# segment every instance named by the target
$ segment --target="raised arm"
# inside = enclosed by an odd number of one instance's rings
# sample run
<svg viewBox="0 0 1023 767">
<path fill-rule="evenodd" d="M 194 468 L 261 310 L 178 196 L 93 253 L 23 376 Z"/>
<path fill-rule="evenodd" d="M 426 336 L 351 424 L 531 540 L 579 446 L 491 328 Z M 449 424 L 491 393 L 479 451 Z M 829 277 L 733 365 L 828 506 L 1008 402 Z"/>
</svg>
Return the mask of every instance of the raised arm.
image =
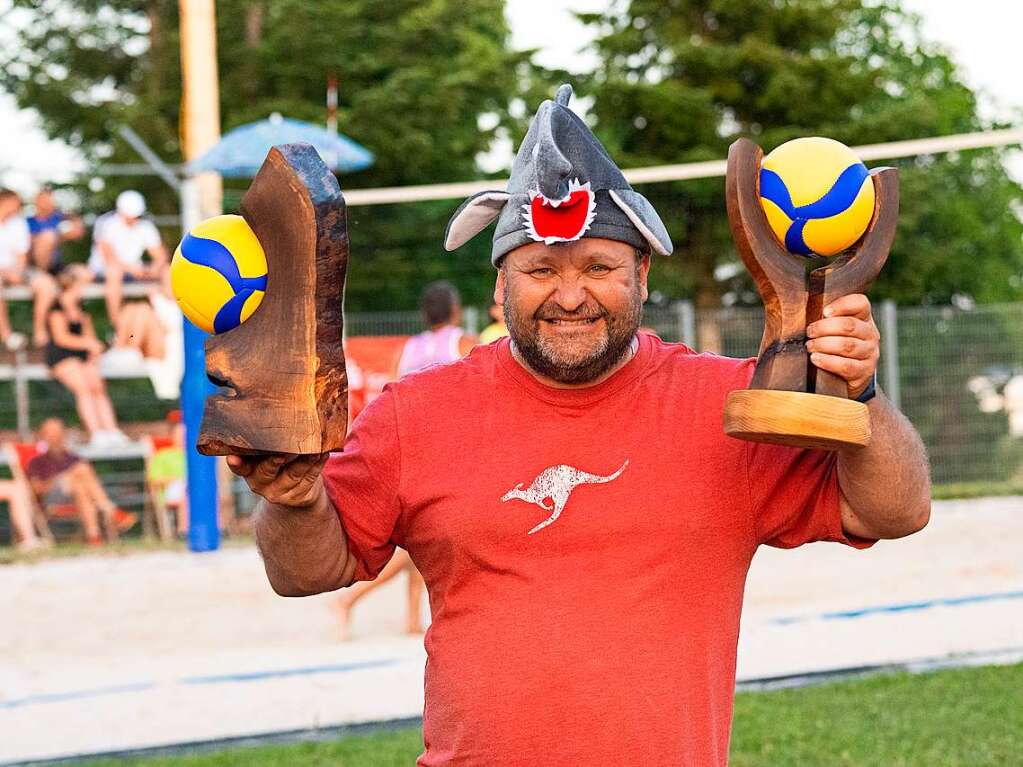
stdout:
<svg viewBox="0 0 1023 767">
<path fill-rule="evenodd" d="M 263 498 L 256 511 L 254 530 L 269 582 L 276 593 L 282 596 L 305 596 L 334 590 L 351 584 L 355 571 L 355 560 L 349 553 L 347 537 L 323 486 L 321 472 L 329 454 L 300 457 L 280 455 L 255 458 L 232 455 L 226 460 L 232 471 L 245 479 L 251 489 Z"/>
<path fill-rule="evenodd" d="M 922 529 L 929 521 L 931 492 L 928 461 L 922 440 L 904 415 L 880 392 L 868 404 L 871 420 L 871 441 L 867 447 L 839 451 L 838 469 L 843 527 L 851 535 L 868 538 L 898 538 Z M 807 327 L 812 362 L 820 368 L 835 373 L 846 380 L 851 398 L 859 396 L 873 380 L 879 357 L 879 334 L 872 317 L 869 300 L 861 293 L 841 297 L 824 309 L 824 318 Z"/>
</svg>

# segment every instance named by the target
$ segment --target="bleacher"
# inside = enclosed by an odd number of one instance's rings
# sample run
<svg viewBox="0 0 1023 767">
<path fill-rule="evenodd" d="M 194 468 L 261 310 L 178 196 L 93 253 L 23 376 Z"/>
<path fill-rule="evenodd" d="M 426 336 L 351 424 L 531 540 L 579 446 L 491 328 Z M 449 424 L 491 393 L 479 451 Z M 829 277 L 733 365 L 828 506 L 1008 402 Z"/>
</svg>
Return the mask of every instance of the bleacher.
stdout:
<svg viewBox="0 0 1023 767">
<path fill-rule="evenodd" d="M 107 382 L 139 380 L 131 397 L 119 400 L 110 392 L 123 429 L 133 439 L 129 443 L 99 447 L 86 444 L 73 445 L 74 452 L 93 463 L 108 491 L 120 507 L 133 511 L 141 511 L 146 503 L 144 464 L 150 446 L 145 436 L 166 427 L 159 419 L 163 412 L 177 407 L 177 403 L 158 403 L 148 381 L 148 369 L 140 360 L 134 364 L 121 359 L 100 358 L 100 372 Z M 14 423 L 7 407 L 2 414 L 4 423 L 0 425 L 0 442 L 30 441 L 34 429 L 43 418 L 52 415 L 60 417 L 74 430 L 77 419 L 73 398 L 64 388 L 53 380 L 41 349 L 26 348 L 13 352 L 0 348 L 0 383 L 13 387 Z M 33 294 L 28 286 L 8 286 L 1 291 L 14 321 L 16 313 L 22 315 L 22 322 L 16 324 L 17 331 L 26 332 L 24 316 Z M 143 298 L 151 288 L 150 283 L 124 283 L 121 294 L 126 300 Z M 103 301 L 105 286 L 98 282 L 83 287 L 82 301 Z M 9 541 L 8 516 L 4 512 L 0 517 L 0 546 Z M 0 476 L 10 476 L 6 453 L 0 455 Z M 139 402 L 138 391 L 149 391 L 145 402 Z M 135 421 L 133 414 L 145 416 Z M 99 307 L 100 318 L 106 313 Z M 90 311 L 96 321 L 97 311 Z"/>
<path fill-rule="evenodd" d="M 17 423 L 16 429 L 22 439 L 26 439 L 30 430 L 29 421 L 30 397 L 28 382 L 51 380 L 50 372 L 43 359 L 43 350 L 27 348 L 14 352 L 0 349 L 0 382 L 13 382 Z M 105 379 L 139 379 L 149 377 L 145 365 L 106 364 L 101 360 L 100 371 Z M 7 286 L 2 292 L 8 306 L 21 302 L 30 302 L 32 298 L 31 290 L 26 286 Z M 149 283 L 127 283 L 122 286 L 122 294 L 125 299 L 144 297 L 151 288 Z M 95 283 L 83 287 L 83 300 L 102 299 L 104 295 L 104 284 Z"/>
</svg>

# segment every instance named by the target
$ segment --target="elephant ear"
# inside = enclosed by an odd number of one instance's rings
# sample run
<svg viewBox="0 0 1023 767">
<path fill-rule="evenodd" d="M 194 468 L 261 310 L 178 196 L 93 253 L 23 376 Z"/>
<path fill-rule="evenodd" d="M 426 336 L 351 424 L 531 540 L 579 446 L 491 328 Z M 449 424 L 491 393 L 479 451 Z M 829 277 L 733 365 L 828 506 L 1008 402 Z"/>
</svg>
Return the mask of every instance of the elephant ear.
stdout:
<svg viewBox="0 0 1023 767">
<path fill-rule="evenodd" d="M 507 192 L 494 190 L 481 192 L 465 200 L 454 213 L 448 223 L 445 235 L 444 246 L 447 251 L 451 251 L 461 246 L 485 228 L 500 215 L 510 196 Z"/>
<path fill-rule="evenodd" d="M 648 243 L 654 253 L 666 256 L 671 254 L 673 250 L 673 245 L 665 227 L 655 209 L 645 197 L 631 189 L 611 189 L 609 195 L 616 205 L 622 210 Z"/>
</svg>

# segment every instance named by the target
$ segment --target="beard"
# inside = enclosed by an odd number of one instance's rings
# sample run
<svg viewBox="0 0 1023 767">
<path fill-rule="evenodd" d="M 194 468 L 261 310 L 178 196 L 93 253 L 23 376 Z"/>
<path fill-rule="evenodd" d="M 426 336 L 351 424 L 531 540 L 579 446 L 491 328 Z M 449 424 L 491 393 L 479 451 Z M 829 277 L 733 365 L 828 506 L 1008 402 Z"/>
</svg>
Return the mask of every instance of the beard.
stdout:
<svg viewBox="0 0 1023 767">
<path fill-rule="evenodd" d="M 506 282 L 504 289 L 504 318 L 511 338 L 523 359 L 534 372 L 562 384 L 582 384 L 596 380 L 616 366 L 623 359 L 641 323 L 643 303 L 640 286 L 636 285 L 625 311 L 615 314 L 592 298 L 572 312 L 566 312 L 550 300 L 541 305 L 530 317 L 518 313 Z M 585 338 L 562 337 L 550 338 L 541 333 L 542 323 L 550 320 L 591 320 L 603 323 L 603 332 L 596 337 L 588 333 Z"/>
</svg>

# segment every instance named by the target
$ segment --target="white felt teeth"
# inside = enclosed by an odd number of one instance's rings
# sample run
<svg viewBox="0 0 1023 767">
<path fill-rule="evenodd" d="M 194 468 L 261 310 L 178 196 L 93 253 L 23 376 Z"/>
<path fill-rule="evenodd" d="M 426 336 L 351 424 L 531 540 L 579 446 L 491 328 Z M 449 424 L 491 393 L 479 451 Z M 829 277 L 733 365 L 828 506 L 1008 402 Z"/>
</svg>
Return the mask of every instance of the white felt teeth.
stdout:
<svg viewBox="0 0 1023 767">
<path fill-rule="evenodd" d="M 590 183 L 580 184 L 577 178 L 569 182 L 569 190 L 565 197 L 554 201 L 549 199 L 537 189 L 529 191 L 530 203 L 522 204 L 522 216 L 526 232 L 530 239 L 550 245 L 559 242 L 570 242 L 580 239 L 589 228 L 596 216 L 596 197 L 590 187 Z M 567 238 L 556 236 L 542 236 L 536 230 L 532 214 L 532 202 L 538 197 L 545 203 L 555 208 L 568 201 L 572 193 L 583 189 L 588 193 L 587 214 L 582 227 L 574 236 Z"/>
<path fill-rule="evenodd" d="M 579 190 L 590 190 L 591 187 L 590 182 L 580 183 L 578 178 L 570 180 L 568 190 L 565 196 L 561 198 L 555 199 L 548 198 L 540 192 L 538 188 L 529 191 L 529 197 L 531 202 L 537 197 L 541 198 L 542 202 L 547 205 L 554 208 L 560 207 L 561 204 L 568 201 L 571 197 L 572 193 Z"/>
</svg>

